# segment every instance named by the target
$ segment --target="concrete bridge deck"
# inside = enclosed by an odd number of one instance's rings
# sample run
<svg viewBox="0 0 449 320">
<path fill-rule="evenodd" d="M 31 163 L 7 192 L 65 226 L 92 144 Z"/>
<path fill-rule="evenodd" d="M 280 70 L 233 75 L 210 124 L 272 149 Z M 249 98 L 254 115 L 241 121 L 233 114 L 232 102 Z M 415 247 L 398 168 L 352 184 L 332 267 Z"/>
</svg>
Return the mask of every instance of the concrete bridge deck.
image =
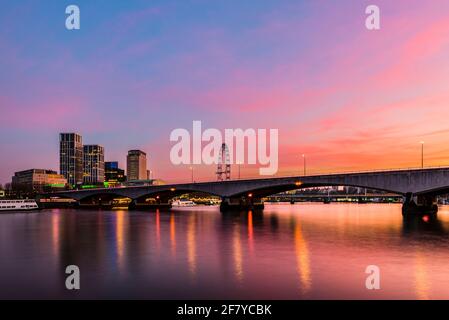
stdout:
<svg viewBox="0 0 449 320">
<path fill-rule="evenodd" d="M 42 194 L 41 197 L 61 197 L 75 199 L 81 203 L 85 202 L 89 203 L 93 199 L 107 199 L 113 197 L 123 197 L 130 198 L 134 204 L 142 204 L 149 198 L 154 198 L 158 204 L 167 204 L 171 198 L 187 193 L 196 192 L 201 192 L 217 196 L 222 198 L 222 208 L 236 206 L 244 208 L 260 205 L 261 198 L 281 192 L 303 188 L 325 186 L 353 186 L 390 192 L 404 196 L 407 202 L 425 206 L 433 206 L 435 197 L 440 194 L 449 193 L 449 167 L 440 167 L 436 168 L 412 169 L 380 171 L 300 176 L 237 180 L 191 183 L 172 184 L 152 186 L 141 186 L 77 190 L 73 190 Z"/>
</svg>

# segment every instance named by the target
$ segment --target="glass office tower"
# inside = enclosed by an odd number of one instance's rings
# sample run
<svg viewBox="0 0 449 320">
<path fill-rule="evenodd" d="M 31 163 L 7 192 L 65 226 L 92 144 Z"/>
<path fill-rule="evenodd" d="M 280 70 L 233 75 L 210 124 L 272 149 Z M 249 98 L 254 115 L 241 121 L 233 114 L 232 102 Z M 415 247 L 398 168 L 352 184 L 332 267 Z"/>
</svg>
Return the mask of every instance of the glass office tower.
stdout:
<svg viewBox="0 0 449 320">
<path fill-rule="evenodd" d="M 83 183 L 89 185 L 94 185 L 103 184 L 105 180 L 105 174 L 104 151 L 104 147 L 97 145 L 84 145 L 83 152 L 84 150 L 84 176 Z"/>
<path fill-rule="evenodd" d="M 83 180 L 83 151 L 82 138 L 80 134 L 74 133 L 60 133 L 60 173 L 66 178 L 68 183 L 72 185 L 77 185 L 82 184 Z"/>
</svg>

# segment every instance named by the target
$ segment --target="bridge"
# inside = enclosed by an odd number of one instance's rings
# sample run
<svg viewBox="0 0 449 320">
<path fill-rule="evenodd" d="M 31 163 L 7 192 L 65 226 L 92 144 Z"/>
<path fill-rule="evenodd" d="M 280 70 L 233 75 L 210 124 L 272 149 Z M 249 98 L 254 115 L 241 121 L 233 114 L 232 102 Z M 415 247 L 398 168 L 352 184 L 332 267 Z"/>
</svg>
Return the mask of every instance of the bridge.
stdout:
<svg viewBox="0 0 449 320">
<path fill-rule="evenodd" d="M 41 194 L 40 197 L 58 197 L 75 199 L 80 206 L 109 206 L 113 198 L 131 198 L 130 208 L 151 208 L 170 207 L 170 199 L 187 193 L 200 192 L 221 197 L 221 210 L 238 209 L 263 209 L 263 198 L 281 192 L 297 189 L 313 187 L 338 186 L 348 186 L 365 188 L 383 191 L 404 196 L 403 209 L 404 214 L 419 212 L 426 212 L 433 213 L 437 211 L 436 199 L 438 195 L 449 193 L 449 167 L 439 167 L 435 168 L 415 169 L 405 169 L 382 171 L 361 172 L 268 178 L 258 179 L 235 180 L 208 182 L 126 187 L 79 190 L 72 190 Z"/>
</svg>

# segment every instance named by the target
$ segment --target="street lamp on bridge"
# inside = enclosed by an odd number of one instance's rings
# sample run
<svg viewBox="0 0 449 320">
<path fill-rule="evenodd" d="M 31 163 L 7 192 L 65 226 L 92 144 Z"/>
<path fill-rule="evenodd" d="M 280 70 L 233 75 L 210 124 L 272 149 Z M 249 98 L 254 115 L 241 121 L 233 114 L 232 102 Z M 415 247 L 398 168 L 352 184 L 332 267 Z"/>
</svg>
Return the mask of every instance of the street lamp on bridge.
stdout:
<svg viewBox="0 0 449 320">
<path fill-rule="evenodd" d="M 241 161 L 237 161 L 238 169 L 238 179 L 239 181 L 241 177 L 240 173 L 241 167 L 242 162 Z"/>
<path fill-rule="evenodd" d="M 424 168 L 424 141 L 419 142 L 421 143 L 421 168 Z"/>
<path fill-rule="evenodd" d="M 305 154 L 302 154 L 303 162 L 303 166 L 304 174 L 302 175 L 306 176 L 306 158 Z"/>
</svg>

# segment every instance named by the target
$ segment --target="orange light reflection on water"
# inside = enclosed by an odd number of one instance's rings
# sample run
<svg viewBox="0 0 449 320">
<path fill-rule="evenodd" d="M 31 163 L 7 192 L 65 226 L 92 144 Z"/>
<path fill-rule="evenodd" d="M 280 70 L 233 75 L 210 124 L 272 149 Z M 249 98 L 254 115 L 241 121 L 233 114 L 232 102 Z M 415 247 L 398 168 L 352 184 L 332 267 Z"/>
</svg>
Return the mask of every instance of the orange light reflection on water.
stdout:
<svg viewBox="0 0 449 320">
<path fill-rule="evenodd" d="M 128 213 L 122 210 L 115 212 L 116 218 L 116 237 L 117 259 L 117 264 L 119 272 L 124 272 L 125 264 L 125 239 L 127 231 L 125 228 L 127 224 L 126 218 L 128 218 Z"/>
<path fill-rule="evenodd" d="M 171 250 L 172 256 L 175 256 L 176 252 L 176 233 L 175 218 L 173 212 L 170 216 L 170 238 Z"/>
<path fill-rule="evenodd" d="M 297 271 L 299 276 L 300 282 L 300 291 L 304 294 L 310 290 L 311 286 L 311 275 L 309 255 L 309 250 L 305 239 L 303 235 L 299 221 L 296 222 L 294 237 L 295 241 L 295 250 L 297 266 Z"/>
<path fill-rule="evenodd" d="M 234 260 L 235 276 L 237 281 L 240 282 L 242 281 L 244 276 L 243 269 L 243 263 L 242 248 L 240 230 L 240 225 L 236 224 L 235 226 L 234 224 L 233 235 L 233 254 Z"/>
<path fill-rule="evenodd" d="M 196 255 L 196 216 L 192 214 L 189 218 L 188 222 L 187 231 L 187 252 L 188 262 L 190 274 L 194 277 L 195 277 L 196 273 L 196 267 L 197 269 L 196 260 L 197 256 Z"/>
</svg>

